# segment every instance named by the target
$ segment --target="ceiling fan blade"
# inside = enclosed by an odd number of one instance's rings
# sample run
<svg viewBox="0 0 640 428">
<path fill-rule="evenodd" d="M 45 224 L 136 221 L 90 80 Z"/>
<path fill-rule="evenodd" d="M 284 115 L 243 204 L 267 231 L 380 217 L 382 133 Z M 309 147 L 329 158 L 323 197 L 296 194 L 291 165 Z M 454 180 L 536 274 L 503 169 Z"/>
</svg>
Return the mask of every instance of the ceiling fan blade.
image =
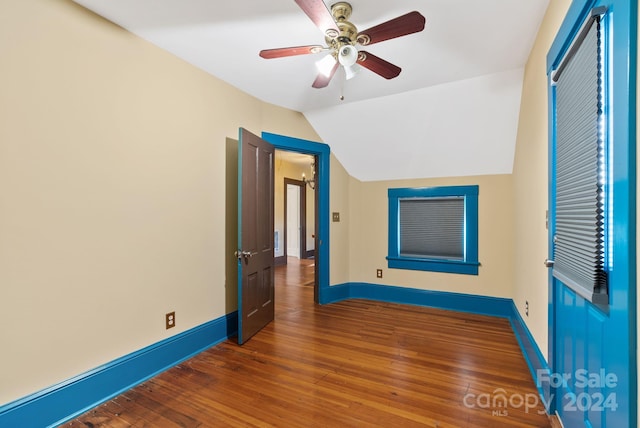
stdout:
<svg viewBox="0 0 640 428">
<path fill-rule="evenodd" d="M 331 37 L 336 37 L 339 33 L 339 29 L 331 13 L 322 0 L 294 0 L 298 5 L 320 30 L 326 35 L 329 30 Z"/>
<path fill-rule="evenodd" d="M 390 79 L 397 77 L 401 73 L 401 68 L 391 63 L 365 51 L 360 51 L 357 63 L 364 67 L 385 78 Z"/>
<path fill-rule="evenodd" d="M 357 40 L 361 45 L 368 45 L 395 38 L 422 31 L 424 29 L 426 20 L 419 12 L 414 11 L 380 24 L 358 33 Z"/>
<path fill-rule="evenodd" d="M 313 88 L 323 88 L 327 86 L 329 86 L 328 85 L 335 74 L 339 66 L 340 65 L 337 61 L 331 70 L 329 75 L 327 77 L 324 73 L 319 73 L 312 85 Z"/>
<path fill-rule="evenodd" d="M 259 55 L 263 58 L 268 59 L 278 58 L 298 55 L 311 54 L 317 53 L 326 49 L 322 46 L 318 45 L 307 45 L 309 46 L 288 47 L 284 48 L 268 49 L 260 51 Z"/>
</svg>

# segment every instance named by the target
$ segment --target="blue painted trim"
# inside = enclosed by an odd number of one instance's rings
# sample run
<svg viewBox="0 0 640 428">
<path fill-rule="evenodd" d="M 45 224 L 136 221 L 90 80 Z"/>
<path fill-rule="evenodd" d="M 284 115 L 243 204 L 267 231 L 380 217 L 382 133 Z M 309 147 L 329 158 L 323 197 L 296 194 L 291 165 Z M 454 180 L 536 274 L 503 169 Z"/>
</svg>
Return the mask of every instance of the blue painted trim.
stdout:
<svg viewBox="0 0 640 428">
<path fill-rule="evenodd" d="M 554 68 L 558 66 L 562 58 L 569 48 L 572 41 L 579 31 L 582 24 L 587 15 L 589 10 L 595 6 L 597 0 L 574 0 L 569 8 L 558 33 L 547 55 L 547 74 L 549 74 Z"/>
<path fill-rule="evenodd" d="M 638 0 L 630 0 L 629 13 L 628 19 L 629 23 L 628 46 L 629 44 L 628 67 L 629 77 L 627 94 L 629 110 L 627 119 L 629 140 L 628 149 L 629 174 L 628 172 L 629 199 L 628 216 L 630 220 L 628 236 L 630 243 L 628 250 L 629 268 L 628 277 L 630 281 L 628 289 L 629 309 L 627 314 L 629 322 L 629 341 L 630 345 L 628 358 L 632 368 L 628 376 L 631 386 L 629 396 L 632 416 L 630 422 L 635 426 L 639 424 L 638 415 L 638 394 L 639 382 L 637 349 L 638 345 L 638 327 L 637 323 L 638 315 L 637 299 L 638 293 L 637 285 L 638 271 L 637 261 L 638 257 L 637 239 L 638 235 L 637 227 L 638 215 L 636 201 L 638 193 L 637 135 L 638 93 L 638 18 Z"/>
<path fill-rule="evenodd" d="M 513 304 L 511 299 L 467 294 L 436 291 L 394 286 L 390 286 L 375 284 L 354 282 L 330 286 L 332 302 L 354 298 L 431 307 L 442 309 L 508 318 L 512 316 Z"/>
<path fill-rule="evenodd" d="M 350 297 L 350 283 L 344 283 L 346 284 L 333 285 L 328 288 L 325 292 L 324 296 L 325 300 L 324 303 L 327 304 L 349 299 Z"/>
<path fill-rule="evenodd" d="M 541 370 L 550 374 L 550 369 L 546 360 L 526 324 L 522 318 L 514 303 L 512 302 L 513 306 L 512 310 L 512 314 L 510 318 L 510 323 L 533 378 L 539 393 L 547 407 L 552 401 L 551 390 L 548 382 L 543 382 L 538 379 Z"/>
<path fill-rule="evenodd" d="M 396 198 L 416 198 L 439 197 L 479 195 L 479 185 L 470 185 L 468 186 L 443 186 L 435 187 L 413 188 L 392 188 L 388 189 L 388 196 Z"/>
<path fill-rule="evenodd" d="M 547 178 L 549 185 L 548 194 L 548 216 L 547 220 L 548 228 L 548 242 L 552 244 L 555 233 L 555 222 L 552 215 L 555 211 L 555 188 L 551 188 L 556 172 L 555 167 L 556 163 L 555 150 L 555 145 L 550 143 L 556 141 L 556 133 L 555 126 L 548 126 L 548 171 Z M 548 305 L 547 309 L 548 317 L 548 355 L 550 367 L 558 367 L 555 361 L 556 357 L 555 335 L 556 327 L 556 319 L 554 307 L 554 280 L 552 270 L 548 269 L 547 281 L 548 299 Z M 548 86 L 548 124 L 554 123 L 556 99 L 556 94 L 551 84 L 551 77 L 549 73 L 547 78 Z M 548 260 L 554 260 L 554 249 L 553 245 L 548 245 Z M 556 400 L 552 400 L 548 409 L 552 414 L 556 412 Z"/>
<path fill-rule="evenodd" d="M 138 384 L 213 346 L 235 334 L 237 329 L 237 312 L 233 312 L 219 318 L 117 359 L 109 363 L 46 389 L 0 407 L 0 426 L 5 427 L 38 428 L 58 425 L 74 418 L 92 408 L 116 396 Z"/>
<path fill-rule="evenodd" d="M 329 285 L 330 259 L 329 255 L 330 245 L 329 234 L 330 224 L 330 148 L 326 144 L 270 133 L 264 131 L 261 138 L 273 145 L 276 149 L 292 151 L 317 156 L 317 173 L 316 178 L 318 185 L 318 236 L 319 248 L 317 252 L 318 274 L 318 302 L 323 304 L 331 301 L 328 293 Z"/>
<path fill-rule="evenodd" d="M 425 259 L 402 257 L 393 257 L 387 256 L 388 268 L 428 271 L 450 273 L 466 274 L 473 275 L 478 275 L 478 271 L 479 263 L 474 263 L 452 260 Z"/>
<path fill-rule="evenodd" d="M 108 364 L 10 404 L 0 407 L 0 426 L 40 427 L 61 424 L 110 399 L 138 384 L 236 334 L 237 326 L 237 311 L 118 359 Z M 416 305 L 505 318 L 509 320 L 536 384 L 541 384 L 536 379 L 538 369 L 548 369 L 544 359 L 525 323 L 520 317 L 511 299 L 416 289 L 364 283 L 347 283 L 328 287 L 325 293 L 326 303 L 356 298 Z"/>
<path fill-rule="evenodd" d="M 419 188 L 388 188 L 388 254 L 387 259 L 389 268 L 441 272 L 474 275 L 478 275 L 478 220 L 478 202 L 479 186 L 475 185 L 468 186 L 450 186 Z M 411 258 L 400 255 L 399 246 L 400 225 L 399 220 L 399 204 L 401 199 L 414 198 L 449 197 L 465 197 L 465 260 L 452 260 L 429 258 Z"/>
</svg>

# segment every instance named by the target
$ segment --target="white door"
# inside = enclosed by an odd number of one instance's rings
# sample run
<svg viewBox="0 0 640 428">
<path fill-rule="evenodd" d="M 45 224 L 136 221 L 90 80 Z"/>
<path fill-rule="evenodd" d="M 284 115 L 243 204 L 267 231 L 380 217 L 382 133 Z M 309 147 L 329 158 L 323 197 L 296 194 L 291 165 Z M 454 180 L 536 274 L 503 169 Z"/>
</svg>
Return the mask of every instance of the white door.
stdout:
<svg viewBox="0 0 640 428">
<path fill-rule="evenodd" d="M 287 184 L 287 256 L 290 256 L 300 258 L 300 187 L 298 186 Z"/>
</svg>

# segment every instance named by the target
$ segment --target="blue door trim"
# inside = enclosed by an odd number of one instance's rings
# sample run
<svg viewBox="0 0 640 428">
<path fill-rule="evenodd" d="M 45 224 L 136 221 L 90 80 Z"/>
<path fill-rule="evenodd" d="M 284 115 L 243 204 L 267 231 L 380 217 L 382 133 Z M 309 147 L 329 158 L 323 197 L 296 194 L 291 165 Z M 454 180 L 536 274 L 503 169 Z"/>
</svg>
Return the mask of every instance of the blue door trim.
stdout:
<svg viewBox="0 0 640 428">
<path fill-rule="evenodd" d="M 329 190 L 330 176 L 330 149 L 328 145 L 321 143 L 265 132 L 262 132 L 262 139 L 275 146 L 275 149 L 291 151 L 317 156 L 317 173 L 316 178 L 318 185 L 318 236 L 319 240 L 318 257 L 319 262 L 318 279 L 318 299 L 321 304 L 327 303 L 326 297 L 329 286 L 329 251 L 330 247 L 329 236 L 329 215 L 330 211 L 329 204 L 330 188 Z"/>
<path fill-rule="evenodd" d="M 619 408 L 604 418 L 595 418 L 599 421 L 606 420 L 607 426 L 637 426 L 637 359 L 636 355 L 637 337 L 636 276 L 636 176 L 637 30 L 638 0 L 574 0 L 571 5 L 547 56 L 547 74 L 558 65 L 592 8 L 604 5 L 608 10 L 604 24 L 608 53 L 605 65 L 607 77 L 605 84 L 608 91 L 610 103 L 606 112 L 610 133 L 613 137 L 610 143 L 613 158 L 611 180 L 612 192 L 613 232 L 611 236 L 612 263 L 614 267 L 609 276 L 610 295 L 609 308 L 601 314 L 609 326 L 603 339 L 608 352 L 601 366 L 609 372 L 617 374 L 620 382 L 616 389 Z M 554 309 L 557 292 L 550 274 L 549 281 L 549 362 L 551 371 L 558 366 L 559 350 L 555 345 L 559 339 L 556 335 L 557 328 Z M 549 183 L 553 182 L 555 162 L 553 158 L 555 102 L 553 88 L 549 85 Z M 549 210 L 553 213 L 554 188 L 549 189 Z M 553 218 L 549 219 L 549 243 L 554 235 Z M 553 249 L 550 244 L 549 257 L 553 259 Z"/>
</svg>

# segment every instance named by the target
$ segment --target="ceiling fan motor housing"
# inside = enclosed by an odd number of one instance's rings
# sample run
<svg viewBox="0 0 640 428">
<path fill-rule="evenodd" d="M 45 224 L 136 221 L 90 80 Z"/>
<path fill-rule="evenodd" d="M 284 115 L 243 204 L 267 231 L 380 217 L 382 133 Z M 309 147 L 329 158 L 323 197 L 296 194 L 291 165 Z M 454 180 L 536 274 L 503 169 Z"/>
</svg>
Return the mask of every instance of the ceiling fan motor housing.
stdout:
<svg viewBox="0 0 640 428">
<path fill-rule="evenodd" d="M 355 25 L 348 21 L 349 18 L 352 12 L 352 8 L 350 4 L 346 2 L 339 2 L 331 5 L 331 12 L 340 31 L 339 34 L 334 37 L 327 35 L 326 38 L 327 45 L 336 50 L 345 45 L 355 45 L 357 40 L 358 31 Z"/>
<path fill-rule="evenodd" d="M 347 2 L 337 2 L 331 6 L 331 12 L 335 20 L 335 21 L 339 22 L 344 20 L 348 20 L 350 18 L 352 11 L 352 6 Z"/>
</svg>

